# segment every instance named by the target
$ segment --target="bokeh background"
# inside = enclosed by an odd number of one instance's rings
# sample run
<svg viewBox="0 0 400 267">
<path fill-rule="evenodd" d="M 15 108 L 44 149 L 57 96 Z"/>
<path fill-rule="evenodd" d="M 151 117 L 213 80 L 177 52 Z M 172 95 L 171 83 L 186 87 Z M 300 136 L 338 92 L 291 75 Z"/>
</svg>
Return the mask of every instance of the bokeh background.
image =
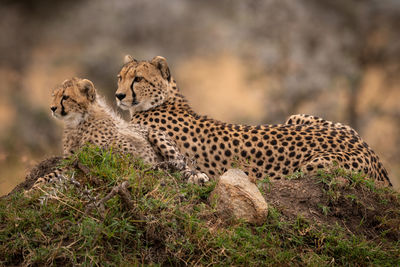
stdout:
<svg viewBox="0 0 400 267">
<path fill-rule="evenodd" d="M 106 0 L 88 1 L 2 0 L 0 6 L 0 195 L 6 193 L 23 179 L 28 169 L 45 157 L 61 153 L 61 125 L 50 116 L 49 105 L 51 88 L 68 78 L 75 76 L 88 78 L 93 81 L 102 94 L 106 95 L 109 103 L 114 105 L 113 95 L 116 88 L 116 76 L 122 64 L 123 56 L 128 53 L 139 59 L 150 59 L 158 54 L 167 58 L 173 75 L 196 111 L 228 122 L 258 124 L 283 122 L 290 114 L 306 113 L 349 124 L 354 127 L 381 157 L 393 180 L 398 186 L 400 179 L 400 33 L 400 0 L 220 0 L 189 1 L 185 0 Z"/>
</svg>

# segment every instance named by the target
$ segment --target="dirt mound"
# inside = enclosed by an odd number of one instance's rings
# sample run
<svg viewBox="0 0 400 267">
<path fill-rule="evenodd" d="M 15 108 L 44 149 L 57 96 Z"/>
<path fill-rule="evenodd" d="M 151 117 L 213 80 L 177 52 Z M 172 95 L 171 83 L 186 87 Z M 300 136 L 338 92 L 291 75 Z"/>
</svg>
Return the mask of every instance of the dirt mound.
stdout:
<svg viewBox="0 0 400 267">
<path fill-rule="evenodd" d="M 187 183 L 182 175 L 152 169 L 140 160 L 92 147 L 88 147 L 63 163 L 74 176 L 74 180 L 65 179 L 61 184 L 46 184 L 30 195 L 16 194 L 0 199 L 0 265 L 121 265 L 135 265 L 141 264 L 168 266 L 199 265 L 204 266 L 218 263 L 225 266 L 309 266 L 345 265 L 368 266 L 400 266 L 400 249 L 398 245 L 400 226 L 400 195 L 387 188 L 378 187 L 374 182 L 358 174 L 351 174 L 336 170 L 313 177 L 305 177 L 301 174 L 275 181 L 265 180 L 258 181 L 258 186 L 269 205 L 268 216 L 262 225 L 256 225 L 239 220 L 222 218 L 209 199 L 216 186 L 213 182 L 200 186 Z M 52 170 L 61 160 L 54 156 L 38 164 L 27 177 L 13 192 L 30 188 L 37 178 Z"/>
<path fill-rule="evenodd" d="M 333 225 L 338 224 L 344 226 L 349 232 L 362 234 L 372 238 L 385 232 L 387 237 L 393 240 L 400 239 L 400 202 L 397 195 L 392 193 L 386 188 L 376 186 L 374 182 L 360 175 L 346 173 L 339 171 L 328 173 L 322 173 L 317 177 L 298 177 L 278 180 L 264 184 L 260 184 L 267 202 L 290 220 L 302 217 L 312 222 L 324 225 Z M 35 165 L 26 177 L 25 181 L 12 190 L 11 194 L 22 189 L 26 190 L 30 188 L 38 178 L 50 172 L 59 164 L 61 157 L 51 157 Z"/>
<path fill-rule="evenodd" d="M 392 193 L 390 189 L 377 186 L 370 180 L 357 174 L 349 174 L 345 175 L 335 174 L 323 174 L 314 178 L 306 177 L 295 179 L 283 179 L 272 182 L 265 194 L 269 204 L 277 209 L 289 219 L 294 219 L 300 216 L 313 222 L 325 225 L 334 225 L 337 223 L 345 227 L 349 232 L 361 234 L 372 238 L 385 232 L 385 237 L 395 240 L 400 239 L 400 207 L 399 196 Z"/>
<path fill-rule="evenodd" d="M 42 161 L 32 168 L 28 174 L 27 175 L 24 181 L 16 186 L 8 195 L 14 194 L 16 192 L 23 190 L 27 190 L 31 188 L 38 178 L 39 178 L 53 171 L 55 167 L 59 164 L 62 157 L 58 156 L 53 156 Z"/>
<path fill-rule="evenodd" d="M 372 238 L 385 232 L 387 237 L 393 240 L 400 239 L 400 205 L 399 196 L 390 192 L 388 188 L 376 186 L 372 180 L 367 179 L 361 175 L 345 173 L 340 171 L 329 173 L 322 173 L 317 177 L 299 177 L 277 180 L 265 184 L 261 182 L 259 186 L 263 191 L 267 202 L 289 220 L 294 220 L 300 217 L 322 225 L 334 225 L 338 223 L 346 228 L 352 233 L 362 234 Z M 59 164 L 62 157 L 55 156 L 44 160 L 33 167 L 24 181 L 13 189 L 9 194 L 22 190 L 30 189 L 37 179 L 49 173 Z"/>
</svg>

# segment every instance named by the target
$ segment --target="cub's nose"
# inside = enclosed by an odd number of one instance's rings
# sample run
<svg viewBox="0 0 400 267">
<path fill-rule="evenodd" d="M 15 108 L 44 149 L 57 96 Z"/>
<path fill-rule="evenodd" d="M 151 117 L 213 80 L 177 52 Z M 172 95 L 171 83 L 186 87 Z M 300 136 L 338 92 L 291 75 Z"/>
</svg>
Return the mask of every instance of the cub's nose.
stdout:
<svg viewBox="0 0 400 267">
<path fill-rule="evenodd" d="M 52 108 L 51 106 L 51 109 L 54 113 L 56 111 L 57 107 L 53 106 Z"/>
<path fill-rule="evenodd" d="M 115 95 L 117 99 L 118 98 L 120 100 L 124 99 L 126 96 L 126 94 L 120 93 Z"/>
</svg>

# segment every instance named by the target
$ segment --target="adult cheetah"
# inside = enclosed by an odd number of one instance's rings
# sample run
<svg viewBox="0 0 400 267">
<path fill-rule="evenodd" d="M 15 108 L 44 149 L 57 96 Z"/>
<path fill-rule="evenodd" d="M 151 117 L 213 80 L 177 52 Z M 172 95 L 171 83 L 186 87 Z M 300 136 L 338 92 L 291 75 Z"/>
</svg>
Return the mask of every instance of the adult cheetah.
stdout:
<svg viewBox="0 0 400 267">
<path fill-rule="evenodd" d="M 144 125 L 165 132 L 175 141 L 181 152 L 194 161 L 197 169 L 214 178 L 233 165 L 240 165 L 249 176 L 256 178 L 261 178 L 267 175 L 272 178 L 279 179 L 294 172 L 299 171 L 312 175 L 319 169 L 331 166 L 335 161 L 341 167 L 348 170 L 363 172 L 386 185 L 391 185 L 388 175 L 378 157 L 356 132 L 330 122 L 326 126 L 325 123 L 265 125 L 251 126 L 224 123 L 195 113 L 177 88 L 175 80 L 171 76 L 169 68 L 165 58 L 157 56 L 150 61 L 138 61 L 126 55 L 124 64 L 118 75 L 118 88 L 115 95 L 119 107 L 130 111 L 131 117 L 131 123 Z"/>
<path fill-rule="evenodd" d="M 51 111 L 55 117 L 62 120 L 65 124 L 63 136 L 63 150 L 65 156 L 71 155 L 88 143 L 96 145 L 104 148 L 113 148 L 114 152 L 129 153 L 135 156 L 140 157 L 147 163 L 157 165 L 172 167 L 182 171 L 184 175 L 191 182 L 199 183 L 207 181 L 208 177 L 196 170 L 192 171 L 184 161 L 184 157 L 179 151 L 174 144 L 163 132 L 142 125 L 134 124 L 129 124 L 116 115 L 105 103 L 102 98 L 98 95 L 92 82 L 86 79 L 73 78 L 63 82 L 63 84 L 54 90 L 52 97 Z M 60 175 L 61 170 L 58 170 L 41 179 L 40 183 L 47 179 L 51 179 L 56 175 Z"/>
</svg>

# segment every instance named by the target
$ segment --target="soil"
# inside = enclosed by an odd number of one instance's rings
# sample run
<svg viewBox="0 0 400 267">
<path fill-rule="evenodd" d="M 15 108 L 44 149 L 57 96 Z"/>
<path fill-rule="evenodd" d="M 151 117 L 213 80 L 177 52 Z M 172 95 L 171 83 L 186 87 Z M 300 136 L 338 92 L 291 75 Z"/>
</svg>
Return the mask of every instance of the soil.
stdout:
<svg viewBox="0 0 400 267">
<path fill-rule="evenodd" d="M 268 203 L 289 219 L 295 219 L 300 216 L 312 222 L 325 225 L 334 225 L 337 223 L 343 226 L 351 233 L 358 233 L 372 238 L 387 230 L 386 236 L 393 240 L 400 240 L 399 217 L 400 205 L 393 194 L 378 193 L 371 191 L 364 187 L 357 186 L 353 188 L 348 186 L 348 180 L 342 177 L 344 183 L 335 190 L 335 196 L 338 196 L 334 200 L 325 193 L 329 188 L 315 178 L 306 177 L 294 180 L 281 179 L 273 182 L 271 187 L 266 194 L 266 199 Z M 322 207 L 326 207 L 328 211 L 324 213 Z"/>
</svg>

